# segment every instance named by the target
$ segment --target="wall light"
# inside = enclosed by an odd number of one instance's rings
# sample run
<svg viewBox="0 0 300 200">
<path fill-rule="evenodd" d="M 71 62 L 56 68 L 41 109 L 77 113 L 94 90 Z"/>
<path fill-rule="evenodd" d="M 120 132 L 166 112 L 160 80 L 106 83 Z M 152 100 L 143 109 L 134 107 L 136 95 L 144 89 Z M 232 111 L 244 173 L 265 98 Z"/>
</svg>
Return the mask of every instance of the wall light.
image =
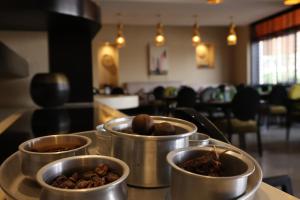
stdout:
<svg viewBox="0 0 300 200">
<path fill-rule="evenodd" d="M 201 39 L 199 31 L 199 26 L 197 22 L 198 21 L 198 17 L 196 14 L 195 19 L 195 24 L 193 26 L 193 31 L 192 42 L 193 46 L 197 46 L 198 45 L 201 43 Z"/>
<path fill-rule="evenodd" d="M 156 26 L 156 35 L 154 41 L 156 46 L 159 47 L 164 45 L 166 40 L 164 34 L 163 29 L 163 25 L 160 21 Z M 161 22 L 160 16 L 159 14 L 158 16 Z"/>
<path fill-rule="evenodd" d="M 236 45 L 237 43 L 237 35 L 235 30 L 235 26 L 233 22 L 230 23 L 229 31 L 229 35 L 227 37 L 227 44 L 230 46 Z M 232 22 L 232 18 L 231 16 L 231 20 Z"/>
<path fill-rule="evenodd" d="M 219 4 L 223 2 L 223 0 L 207 0 L 207 3 L 212 4 Z"/>
<path fill-rule="evenodd" d="M 295 5 L 300 3 L 300 0 L 284 0 L 284 5 Z"/>
</svg>

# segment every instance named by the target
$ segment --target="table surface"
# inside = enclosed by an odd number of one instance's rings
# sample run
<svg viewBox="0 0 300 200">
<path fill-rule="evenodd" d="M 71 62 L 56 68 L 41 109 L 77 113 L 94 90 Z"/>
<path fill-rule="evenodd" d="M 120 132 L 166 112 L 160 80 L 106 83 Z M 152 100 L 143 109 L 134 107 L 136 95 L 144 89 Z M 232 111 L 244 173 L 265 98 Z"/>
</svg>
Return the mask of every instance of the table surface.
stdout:
<svg viewBox="0 0 300 200">
<path fill-rule="evenodd" d="M 262 183 L 261 187 L 258 190 L 256 194 L 254 199 L 252 200 L 299 200 L 299 199 L 286 193 L 282 192 L 282 191 L 267 184 L 263 183 Z M 0 188 L 0 200 L 6 200 L 3 192 Z M 158 198 L 157 200 L 159 200 Z"/>
<path fill-rule="evenodd" d="M 263 182 L 257 193 L 254 199 L 255 200 L 295 200 L 299 198 L 297 198 L 287 194 L 278 189 L 264 183 Z M 97 104 L 92 106 L 93 108 L 93 116 L 92 120 L 93 120 L 92 126 L 105 122 L 113 118 L 125 116 L 124 114 L 116 110 L 104 105 Z M 15 125 L 7 131 L 2 134 L 0 134 L 0 144 L 2 141 L 2 143 L 6 142 L 7 135 L 14 133 L 15 129 L 16 129 L 17 125 Z M 0 189 L 0 200 L 4 200 L 5 198 L 3 193 Z M 21 120 L 17 120 L 16 124 L 20 124 L 24 123 L 24 119 L 22 122 L 23 123 L 17 122 Z M 31 137 L 36 137 L 36 135 L 32 135 L 31 133 Z M 87 129 L 89 130 L 81 130 L 83 131 L 87 131 L 92 129 Z M 10 133 L 9 130 L 14 130 Z M 44 121 L 39 121 L 39 123 L 43 122 Z M 29 139 L 27 138 L 22 138 L 25 139 Z M 17 142 L 21 142 L 23 141 L 19 141 Z M 43 115 L 39 115 L 42 116 L 43 118 Z M 61 118 L 61 116 L 58 117 Z M 62 119 L 64 119 L 63 116 Z M 81 118 L 84 119 L 84 117 Z M 32 124 L 32 119 L 31 122 Z"/>
</svg>

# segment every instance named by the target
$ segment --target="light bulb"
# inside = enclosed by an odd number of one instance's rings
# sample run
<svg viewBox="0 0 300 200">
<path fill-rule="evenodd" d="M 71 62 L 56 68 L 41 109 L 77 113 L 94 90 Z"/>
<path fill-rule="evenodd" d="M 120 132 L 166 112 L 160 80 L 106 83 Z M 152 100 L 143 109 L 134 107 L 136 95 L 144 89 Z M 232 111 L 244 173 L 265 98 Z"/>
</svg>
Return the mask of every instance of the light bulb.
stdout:
<svg viewBox="0 0 300 200">
<path fill-rule="evenodd" d="M 228 45 L 232 46 L 230 45 L 236 45 L 237 43 L 237 37 L 235 33 L 230 33 L 227 37 L 227 41 Z"/>
<path fill-rule="evenodd" d="M 194 46 L 197 46 L 199 43 L 200 45 L 201 39 L 199 35 L 194 35 L 192 38 L 192 42 Z"/>
<path fill-rule="evenodd" d="M 125 44 L 126 42 L 124 37 L 122 36 L 117 36 L 117 39 L 116 37 L 115 42 L 118 48 L 123 48 L 121 47 L 125 46 Z"/>
<path fill-rule="evenodd" d="M 156 34 L 155 41 L 156 46 L 163 46 L 165 42 L 165 38 L 162 34 L 158 34 L 157 36 Z"/>
</svg>

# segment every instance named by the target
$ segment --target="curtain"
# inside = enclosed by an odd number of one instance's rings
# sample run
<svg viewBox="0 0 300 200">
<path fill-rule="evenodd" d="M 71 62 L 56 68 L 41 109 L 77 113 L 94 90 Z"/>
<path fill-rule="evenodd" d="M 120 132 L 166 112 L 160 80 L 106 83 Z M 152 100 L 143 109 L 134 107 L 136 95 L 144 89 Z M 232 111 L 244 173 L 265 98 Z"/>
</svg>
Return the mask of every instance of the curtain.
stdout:
<svg viewBox="0 0 300 200">
<path fill-rule="evenodd" d="M 291 83 L 296 82 L 297 77 L 296 75 L 296 34 L 295 33 L 260 41 L 259 44 L 259 83 L 262 84 Z M 300 34 L 297 34 L 297 38 L 298 36 L 300 39 Z"/>
<path fill-rule="evenodd" d="M 298 7 L 292 10 L 288 11 L 287 11 L 281 14 L 262 21 L 260 22 L 255 23 L 252 27 L 253 30 L 252 35 L 252 39 L 256 41 L 261 40 L 268 37 L 272 37 L 272 36 L 281 34 L 286 32 L 286 31 L 298 29 L 300 26 L 300 8 Z"/>
</svg>

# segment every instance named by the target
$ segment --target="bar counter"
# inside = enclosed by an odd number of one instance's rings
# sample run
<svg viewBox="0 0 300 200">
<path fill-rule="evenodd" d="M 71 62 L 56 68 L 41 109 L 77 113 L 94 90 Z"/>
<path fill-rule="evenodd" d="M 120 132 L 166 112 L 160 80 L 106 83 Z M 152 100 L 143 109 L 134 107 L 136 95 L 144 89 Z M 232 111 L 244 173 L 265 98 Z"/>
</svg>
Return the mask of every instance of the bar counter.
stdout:
<svg viewBox="0 0 300 200">
<path fill-rule="evenodd" d="M 70 133 L 94 130 L 96 126 L 109 120 L 118 117 L 127 116 L 121 112 L 103 104 L 95 103 L 93 104 L 88 104 L 68 105 L 60 108 L 52 109 L 30 109 L 22 113 L 20 117 L 15 120 L 10 126 L 3 126 L 9 128 L 1 131 L 0 138 L 1 153 L 0 160 L 1 164 L 8 156 L 17 151 L 19 144 L 29 139 L 45 135 L 60 133 Z M 254 200 L 296 200 L 297 198 L 287 194 L 278 189 L 264 183 L 262 183 L 255 196 Z M 153 199 L 162 200 L 159 194 L 164 193 L 166 189 L 155 189 L 147 191 L 148 197 L 143 195 L 144 199 Z M 137 188 L 128 199 L 131 200 L 137 200 L 132 195 L 136 196 L 140 196 Z M 5 195 L 0 189 L 0 200 L 5 200 Z"/>
</svg>

